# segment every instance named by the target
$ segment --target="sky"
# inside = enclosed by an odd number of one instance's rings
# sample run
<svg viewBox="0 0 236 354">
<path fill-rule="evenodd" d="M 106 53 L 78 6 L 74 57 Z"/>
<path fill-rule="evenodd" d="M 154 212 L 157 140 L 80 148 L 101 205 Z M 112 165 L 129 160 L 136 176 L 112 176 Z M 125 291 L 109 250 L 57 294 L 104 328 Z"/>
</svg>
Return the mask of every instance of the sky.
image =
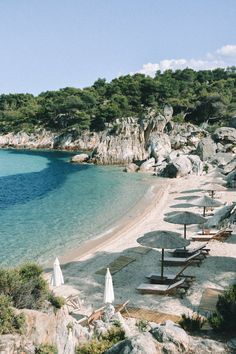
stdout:
<svg viewBox="0 0 236 354">
<path fill-rule="evenodd" d="M 191 67 L 197 70 L 236 65 L 236 0 L 0 0 L 0 94 L 5 93 L 28 92 L 36 95 L 43 91 L 54 90 L 65 87 L 78 87 L 83 88 L 92 84 L 99 78 L 105 78 L 109 81 L 118 76 L 140 72 L 153 77 L 156 70 L 161 70 Z"/>
</svg>

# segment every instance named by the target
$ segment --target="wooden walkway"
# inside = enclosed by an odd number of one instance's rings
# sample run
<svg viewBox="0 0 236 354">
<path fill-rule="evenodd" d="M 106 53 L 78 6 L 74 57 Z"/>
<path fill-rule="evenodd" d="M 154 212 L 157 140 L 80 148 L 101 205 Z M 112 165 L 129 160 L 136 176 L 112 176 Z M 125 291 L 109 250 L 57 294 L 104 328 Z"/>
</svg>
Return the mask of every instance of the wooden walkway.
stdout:
<svg viewBox="0 0 236 354">
<path fill-rule="evenodd" d="M 223 294 L 224 291 L 222 290 L 214 289 L 210 288 L 206 288 L 203 292 L 199 307 L 199 310 L 205 311 L 212 312 L 216 311 L 216 304 L 218 300 L 218 296 Z"/>
<path fill-rule="evenodd" d="M 132 307 L 129 306 L 127 307 L 121 311 L 122 316 L 127 318 L 130 317 L 142 320 L 146 320 L 150 322 L 161 323 L 167 320 L 170 320 L 174 322 L 178 322 L 180 320 L 180 316 L 163 313 L 156 311 L 147 309 Z"/>
<path fill-rule="evenodd" d="M 110 264 L 103 268 L 95 272 L 95 274 L 104 275 L 106 274 L 107 268 L 109 268 L 110 272 L 112 275 L 114 274 L 126 266 L 130 263 L 136 260 L 136 258 L 132 257 L 122 256 L 120 256 L 112 262 Z"/>
</svg>

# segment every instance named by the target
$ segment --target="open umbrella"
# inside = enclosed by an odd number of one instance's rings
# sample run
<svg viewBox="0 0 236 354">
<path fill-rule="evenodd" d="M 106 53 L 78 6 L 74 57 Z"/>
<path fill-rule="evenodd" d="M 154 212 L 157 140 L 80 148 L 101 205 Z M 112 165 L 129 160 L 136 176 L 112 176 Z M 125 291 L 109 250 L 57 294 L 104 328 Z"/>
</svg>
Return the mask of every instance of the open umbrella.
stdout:
<svg viewBox="0 0 236 354">
<path fill-rule="evenodd" d="M 207 220 L 199 214 L 191 212 L 185 211 L 181 211 L 177 212 L 173 215 L 165 217 L 164 220 L 165 221 L 171 223 L 177 224 L 184 225 L 184 237 L 186 240 L 186 226 L 188 225 L 197 224 L 201 224 L 206 222 Z"/>
<path fill-rule="evenodd" d="M 217 191 L 223 191 L 227 189 L 227 188 L 221 185 L 212 183 L 210 184 L 205 186 L 203 189 L 204 190 L 208 191 L 211 195 L 212 198 L 214 198 L 214 193 Z"/>
<path fill-rule="evenodd" d="M 114 300 L 114 291 L 113 286 L 112 277 L 110 273 L 109 268 L 107 268 L 107 270 L 105 278 L 105 282 L 104 299 L 104 303 L 107 304 L 111 304 Z"/>
<path fill-rule="evenodd" d="M 192 201 L 191 204 L 195 206 L 203 207 L 203 215 L 205 218 L 205 212 L 207 207 L 218 207 L 222 205 L 224 203 L 221 203 L 221 202 L 211 198 L 207 196 L 202 196 L 204 197 L 200 197 Z"/>
<path fill-rule="evenodd" d="M 227 183 L 227 181 L 220 179 L 208 179 L 210 180 L 206 180 L 204 184 L 206 186 L 210 184 L 217 184 L 223 186 L 225 186 Z"/>
<path fill-rule="evenodd" d="M 162 249 L 161 266 L 161 278 L 163 278 L 164 270 L 164 249 L 172 249 L 184 247 L 190 244 L 190 242 L 189 241 L 182 238 L 180 233 L 169 231 L 158 230 L 156 231 L 149 232 L 144 235 L 144 236 L 137 238 L 137 242 L 145 247 Z"/>
<path fill-rule="evenodd" d="M 61 270 L 60 265 L 58 258 L 56 258 L 54 262 L 53 269 L 53 273 L 51 279 L 51 285 L 54 286 L 62 286 L 60 285 L 64 284 L 64 280 L 63 275 Z"/>
</svg>

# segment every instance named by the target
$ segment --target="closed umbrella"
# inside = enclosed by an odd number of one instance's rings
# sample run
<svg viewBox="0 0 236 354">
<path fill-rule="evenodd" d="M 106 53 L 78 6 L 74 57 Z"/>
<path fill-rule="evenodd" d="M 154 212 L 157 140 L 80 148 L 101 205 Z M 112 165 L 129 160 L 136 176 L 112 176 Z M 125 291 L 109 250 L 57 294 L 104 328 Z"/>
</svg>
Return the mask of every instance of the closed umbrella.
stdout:
<svg viewBox="0 0 236 354">
<path fill-rule="evenodd" d="M 208 185 L 202 189 L 208 191 L 211 195 L 212 198 L 214 198 L 214 193 L 217 191 L 223 191 L 227 189 L 227 188 L 221 185 L 212 183 Z"/>
<path fill-rule="evenodd" d="M 63 275 L 61 270 L 60 265 L 58 258 L 56 258 L 54 262 L 53 268 L 53 272 L 51 280 L 51 285 L 54 286 L 62 286 L 60 285 L 64 284 L 64 280 Z"/>
<path fill-rule="evenodd" d="M 137 238 L 137 242 L 143 246 L 151 248 L 155 248 L 162 249 L 161 266 L 161 277 L 163 280 L 164 268 L 164 249 L 172 249 L 179 248 L 187 246 L 190 242 L 189 241 L 182 238 L 180 233 L 169 231 L 158 230 L 156 231 L 149 232 L 144 235 L 144 236 Z"/>
<path fill-rule="evenodd" d="M 204 197 L 200 197 L 192 201 L 191 204 L 195 206 L 203 207 L 203 215 L 205 218 L 205 212 L 207 207 L 218 207 L 224 204 L 219 201 L 214 199 L 213 199 L 207 196 L 202 196 Z"/>
<path fill-rule="evenodd" d="M 171 223 L 177 224 L 184 225 L 184 237 L 186 240 L 186 226 L 188 225 L 197 224 L 201 224 L 206 222 L 207 220 L 199 214 L 191 212 L 185 211 L 181 211 L 177 212 L 173 215 L 165 217 L 164 220 L 165 221 Z"/>
<path fill-rule="evenodd" d="M 114 300 L 114 291 L 113 286 L 112 277 L 110 273 L 109 268 L 107 268 L 107 270 L 105 278 L 105 282 L 104 299 L 104 303 L 107 304 L 111 304 Z"/>
</svg>

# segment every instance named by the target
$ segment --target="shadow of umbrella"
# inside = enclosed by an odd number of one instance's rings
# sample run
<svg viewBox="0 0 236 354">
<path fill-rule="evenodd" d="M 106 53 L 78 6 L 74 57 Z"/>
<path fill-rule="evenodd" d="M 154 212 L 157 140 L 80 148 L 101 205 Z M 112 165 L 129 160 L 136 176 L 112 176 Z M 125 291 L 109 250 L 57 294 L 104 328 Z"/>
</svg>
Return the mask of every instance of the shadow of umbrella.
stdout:
<svg viewBox="0 0 236 354">
<path fill-rule="evenodd" d="M 140 245 L 147 247 L 152 248 L 162 249 L 161 266 L 161 280 L 163 280 L 164 276 L 163 277 L 164 271 L 164 249 L 174 249 L 178 248 L 185 247 L 191 243 L 187 240 L 182 238 L 180 233 L 169 231 L 158 230 L 156 231 L 148 232 L 143 236 L 138 238 L 137 241 Z"/>
<path fill-rule="evenodd" d="M 215 208 L 213 207 L 218 207 L 223 205 L 223 203 L 219 201 L 214 199 L 207 196 L 203 196 L 203 197 L 198 198 L 192 201 L 191 204 L 191 205 L 196 206 L 203 207 L 203 217 L 205 217 L 206 208 L 208 207 Z"/>
<path fill-rule="evenodd" d="M 227 190 L 227 188 L 221 185 L 212 183 L 208 185 L 207 184 L 205 188 L 203 188 L 204 191 L 208 191 L 210 194 L 213 199 L 214 197 L 214 195 L 216 191 L 222 191 Z"/>
<path fill-rule="evenodd" d="M 175 214 L 171 215 L 168 216 L 164 218 L 164 221 L 171 223 L 176 224 L 184 225 L 184 237 L 186 240 L 186 227 L 187 225 L 198 224 L 202 224 L 206 222 L 207 220 L 199 214 L 191 212 L 185 211 L 177 211 Z"/>
</svg>

